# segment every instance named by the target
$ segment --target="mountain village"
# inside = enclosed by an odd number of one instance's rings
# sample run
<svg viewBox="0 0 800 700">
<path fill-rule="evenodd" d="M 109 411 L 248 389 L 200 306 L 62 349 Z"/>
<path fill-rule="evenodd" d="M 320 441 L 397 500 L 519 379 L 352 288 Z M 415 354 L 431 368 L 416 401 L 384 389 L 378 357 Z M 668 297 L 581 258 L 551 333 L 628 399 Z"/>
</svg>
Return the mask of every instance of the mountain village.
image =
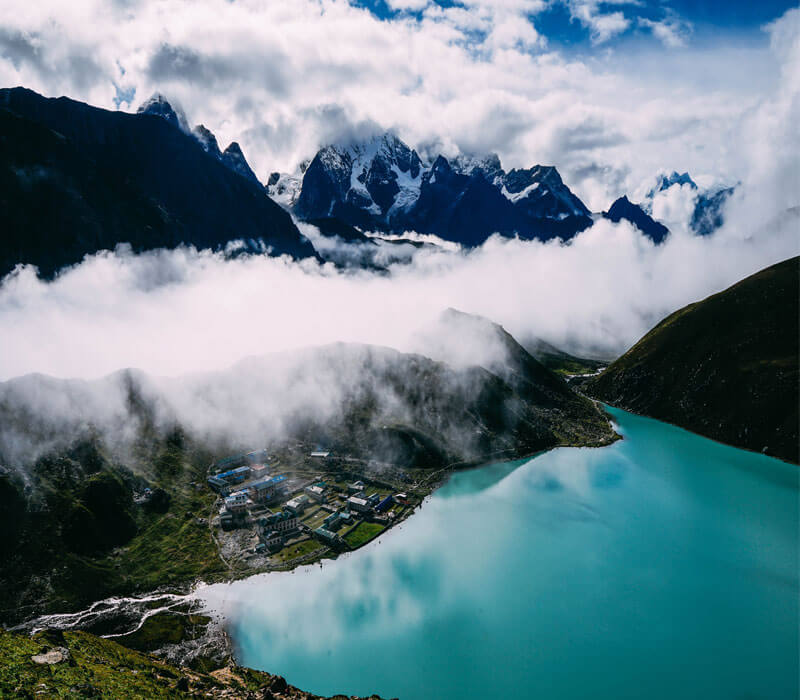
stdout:
<svg viewBox="0 0 800 700">
<path fill-rule="evenodd" d="M 328 451 L 316 450 L 289 459 L 273 456 L 263 449 L 219 460 L 211 466 L 207 484 L 218 496 L 217 511 L 210 524 L 224 556 L 244 558 L 250 567 L 286 568 L 358 548 L 410 514 L 422 500 L 412 484 L 408 483 L 402 492 L 398 487 L 412 479 L 403 472 L 391 474 L 392 480 L 378 480 L 348 471 L 344 461 Z"/>
</svg>

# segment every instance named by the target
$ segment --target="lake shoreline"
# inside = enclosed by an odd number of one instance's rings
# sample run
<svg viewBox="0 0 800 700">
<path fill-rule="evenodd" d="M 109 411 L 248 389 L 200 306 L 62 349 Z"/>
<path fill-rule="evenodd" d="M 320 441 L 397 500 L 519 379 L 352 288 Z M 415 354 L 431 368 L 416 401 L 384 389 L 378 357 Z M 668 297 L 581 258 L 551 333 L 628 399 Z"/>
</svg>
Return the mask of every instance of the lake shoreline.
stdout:
<svg viewBox="0 0 800 700">
<path fill-rule="evenodd" d="M 733 624 L 745 624 L 757 640 L 762 629 L 769 630 L 781 654 L 770 659 L 744 639 L 721 655 L 730 659 L 744 643 L 750 659 L 736 661 L 741 685 L 755 689 L 763 675 L 743 677 L 752 669 L 769 667 L 780 687 L 791 681 L 775 664 L 786 662 L 788 628 L 779 619 L 756 613 L 763 605 L 796 606 L 796 601 L 778 602 L 798 587 L 798 579 L 785 555 L 796 536 L 797 512 L 787 491 L 762 472 L 765 462 L 788 474 L 782 462 L 719 444 L 678 428 L 609 407 L 620 436 L 612 450 L 550 450 L 509 471 L 507 462 L 458 472 L 426 499 L 424 508 L 392 537 L 379 537 L 346 562 L 297 569 L 289 576 L 262 577 L 231 583 L 209 596 L 206 610 L 219 608 L 238 663 L 276 670 L 296 684 L 322 694 L 345 688 L 356 693 L 369 686 L 385 695 L 422 698 L 412 679 L 393 672 L 396 664 L 355 673 L 352 660 L 369 651 L 425 666 L 426 693 L 437 692 L 437 698 L 472 697 L 460 684 L 495 657 L 463 667 L 457 649 L 475 633 L 509 617 L 491 637 L 501 657 L 508 641 L 522 635 L 499 665 L 511 679 L 544 654 L 538 673 L 552 677 L 547 654 L 538 644 L 535 657 L 520 655 L 528 643 L 526 629 L 537 630 L 553 616 L 575 642 L 606 629 L 611 649 L 636 630 L 636 643 L 626 653 L 660 669 L 664 648 L 659 629 L 677 635 L 668 656 L 699 653 L 695 645 Z M 712 628 L 702 627 L 704 616 L 684 617 L 695 600 L 703 600 L 704 611 L 716 611 Z M 746 544 L 765 527 L 776 528 L 771 549 L 755 548 Z M 621 622 L 592 622 L 593 617 L 608 615 L 607 594 L 619 599 Z M 498 531 L 481 533 L 466 523 L 483 521 L 492 503 L 503 504 L 491 517 Z M 454 672 L 445 676 L 424 660 L 436 658 L 449 648 Z M 468 590 L 470 615 L 447 612 L 462 597 L 450 588 Z M 756 487 L 769 494 L 765 514 L 756 518 L 742 514 L 762 507 L 751 491 Z M 513 605 L 507 614 L 505 601 L 551 601 L 569 599 L 570 605 Z M 730 533 L 701 546 L 697 529 Z M 746 578 L 736 585 L 720 566 L 719 558 Z M 699 449 L 698 464 L 679 462 L 689 449 Z M 547 646 L 558 650 L 563 633 L 553 631 Z M 417 625 L 437 630 L 434 636 L 416 636 Z M 504 596 L 483 598 L 502 581 Z M 679 502 L 680 521 L 671 515 L 675 498 L 690 498 Z M 640 614 L 657 617 L 643 629 L 637 619 Z M 457 625 L 454 638 L 440 636 L 447 625 Z M 624 674 L 611 674 L 606 683 L 624 684 Z M 504 680 L 484 697 L 501 697 Z M 687 581 L 676 588 L 670 582 L 679 571 Z M 664 435 L 665 447 L 647 442 L 654 435 Z M 632 554 L 623 562 L 616 562 L 621 547 Z M 753 608 L 744 601 L 754 596 L 765 599 Z M 526 532 L 527 547 L 519 549 L 519 532 Z M 648 572 L 654 567 L 667 567 L 654 579 Z M 597 538 L 614 543 L 611 549 L 594 543 Z M 517 569 L 530 564 L 535 568 L 521 576 Z M 340 679 L 348 675 L 357 680 L 347 687 Z M 700 495 L 712 504 L 698 509 Z M 617 552 L 613 558 L 595 556 L 606 551 Z M 590 603 L 601 592 L 603 605 Z M 505 526 L 520 519 L 528 525 Z M 441 588 L 443 597 L 427 598 Z M 590 553 L 573 558 L 585 546 Z M 469 623 L 477 612 L 480 625 Z"/>
</svg>

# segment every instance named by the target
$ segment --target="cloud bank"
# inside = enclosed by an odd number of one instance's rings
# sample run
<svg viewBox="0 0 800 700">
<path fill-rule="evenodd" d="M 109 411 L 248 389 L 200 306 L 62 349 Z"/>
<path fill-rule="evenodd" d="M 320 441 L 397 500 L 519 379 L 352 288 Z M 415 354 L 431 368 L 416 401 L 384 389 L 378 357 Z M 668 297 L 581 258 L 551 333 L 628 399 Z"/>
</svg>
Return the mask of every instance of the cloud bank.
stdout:
<svg viewBox="0 0 800 700">
<path fill-rule="evenodd" d="M 731 73 L 728 57 L 749 55 L 737 50 L 682 54 L 675 64 L 649 66 L 647 53 L 609 62 L 570 59 L 544 49 L 539 39 L 500 34 L 486 44 L 505 18 L 536 13 L 532 3 L 485 4 L 469 15 L 428 8 L 422 17 L 380 22 L 367 12 L 333 0 L 281 4 L 208 2 L 200 7 L 171 1 L 98 4 L 85 0 L 67 17 L 58 3 L 34 3 L 5 14 L 0 41 L 0 82 L 22 82 L 46 92 L 67 92 L 104 105 L 131 91 L 148 95 L 151 88 L 171 88 L 193 117 L 232 137 L 247 139 L 258 166 L 303 155 L 320 141 L 363 124 L 400 125 L 408 139 L 465 149 L 499 149 L 510 165 L 552 160 L 574 174 L 590 204 L 656 170 L 698 166 L 697 181 L 710 183 L 730 169 L 741 183 L 726 206 L 726 225 L 709 238 L 691 236 L 687 224 L 692 194 L 677 187 L 661 195 L 653 207 L 674 233 L 658 248 L 627 224 L 601 220 L 567 244 L 493 238 L 476 250 L 409 245 L 380 248 L 385 274 L 258 256 L 234 258 L 186 249 L 135 256 L 124 248 L 90 257 L 50 282 L 39 281 L 33 269 L 22 269 L 0 282 L 0 380 L 35 371 L 63 377 L 97 377 L 127 366 L 166 376 L 220 369 L 245 357 L 340 341 L 376 343 L 407 351 L 421 350 L 418 334 L 448 306 L 489 317 L 523 341 L 537 336 L 574 352 L 610 356 L 623 351 L 666 314 L 799 251 L 797 207 L 800 139 L 800 11 L 792 10 L 767 27 L 769 55 Z M 765 65 L 775 69 L 756 82 L 749 72 Z M 315 243 L 353 253 L 306 230 Z M 462 39 L 473 30 L 484 38 L 467 46 Z M 667 74 L 673 66 L 685 66 L 672 84 Z M 707 72 L 684 81 L 700 65 Z M 321 36 L 340 36 L 336 47 Z"/>
<path fill-rule="evenodd" d="M 705 238 L 676 230 L 662 246 L 656 246 L 626 222 L 615 224 L 603 219 L 568 243 L 492 238 L 479 248 L 468 251 L 423 247 L 415 250 L 410 262 L 391 264 L 386 275 L 361 270 L 343 271 L 330 264 L 256 256 L 226 259 L 220 254 L 183 249 L 134 255 L 124 249 L 91 256 L 50 282 L 41 281 L 31 267 L 7 276 L 0 287 L 0 379 L 35 371 L 65 377 L 97 377 L 124 367 L 136 367 L 155 374 L 172 375 L 223 368 L 244 357 L 339 341 L 383 344 L 404 351 L 426 350 L 414 345 L 419 332 L 448 307 L 482 315 L 499 323 L 519 339 L 542 338 L 573 351 L 608 356 L 622 352 L 667 313 L 716 291 L 763 267 L 798 253 L 797 215 L 787 215 L 747 233 L 732 224 Z"/>
<path fill-rule="evenodd" d="M 741 179 L 745 164 L 738 149 L 743 118 L 790 76 L 780 74 L 778 60 L 764 42 L 749 42 L 728 36 L 714 45 L 686 45 L 688 28 L 673 16 L 635 21 L 640 4 L 570 0 L 564 4 L 575 26 L 587 27 L 597 50 L 589 55 L 565 51 L 536 30 L 541 16 L 553 5 L 542 0 L 470 0 L 450 8 L 416 0 L 399 0 L 389 3 L 399 14 L 384 20 L 343 0 L 295 0 L 289 3 L 161 0 L 63 2 L 55 0 L 28 3 L 0 0 L 0 85 L 24 85 L 50 95 L 65 95 L 110 108 L 132 109 L 157 89 L 181 104 L 194 123 L 203 123 L 215 132 L 223 145 L 237 139 L 263 182 L 270 171 L 289 171 L 323 144 L 352 133 L 356 126 L 371 123 L 394 129 L 410 144 L 434 144 L 445 151 L 498 151 L 506 167 L 556 164 L 589 207 L 598 211 L 660 169 L 688 170 L 695 176 Z M 609 40 L 632 27 L 645 34 L 621 52 L 608 47 Z"/>
</svg>

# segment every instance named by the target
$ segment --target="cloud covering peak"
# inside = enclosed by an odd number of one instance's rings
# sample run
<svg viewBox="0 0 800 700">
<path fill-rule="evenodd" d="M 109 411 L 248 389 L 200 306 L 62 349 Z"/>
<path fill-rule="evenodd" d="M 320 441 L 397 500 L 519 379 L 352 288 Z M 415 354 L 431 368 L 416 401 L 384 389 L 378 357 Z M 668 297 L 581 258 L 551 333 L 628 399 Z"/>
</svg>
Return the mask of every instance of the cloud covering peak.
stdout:
<svg viewBox="0 0 800 700">
<path fill-rule="evenodd" d="M 556 163 L 584 201 L 597 211 L 662 168 L 736 179 L 741 177 L 742 159 L 728 144 L 737 143 L 743 118 L 792 76 L 781 74 L 777 56 L 793 34 L 788 17 L 770 25 L 775 51 L 769 51 L 766 39 L 744 41 L 731 34 L 703 46 L 688 44 L 676 18 L 655 12 L 650 3 L 623 3 L 466 0 L 461 3 L 391 2 L 394 14 L 379 16 L 362 5 L 341 0 L 299 0 L 289 3 L 159 0 L 108 3 L 100 0 L 22 2 L 6 0 L 0 35 L 0 85 L 21 84 L 49 95 L 65 94 L 103 107 L 130 109 L 154 92 L 163 92 L 182 104 L 193 123 L 205 123 L 224 143 L 238 141 L 262 182 L 272 171 L 291 171 L 323 145 L 372 123 L 395 129 L 408 143 L 436 142 L 444 152 L 497 152 L 509 167 L 526 167 L 535 162 Z M 566 7 L 570 27 L 588 27 L 596 50 L 583 54 L 545 36 L 546 18 L 559 7 Z M 621 51 L 607 42 L 638 27 L 659 35 L 667 46 L 645 34 Z"/>
</svg>

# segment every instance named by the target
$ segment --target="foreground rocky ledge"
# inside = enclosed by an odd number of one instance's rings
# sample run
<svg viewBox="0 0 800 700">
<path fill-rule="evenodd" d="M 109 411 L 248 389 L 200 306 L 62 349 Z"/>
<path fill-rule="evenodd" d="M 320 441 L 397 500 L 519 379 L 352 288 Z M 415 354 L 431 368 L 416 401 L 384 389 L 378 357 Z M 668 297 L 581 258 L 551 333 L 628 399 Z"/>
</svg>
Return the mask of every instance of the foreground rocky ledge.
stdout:
<svg viewBox="0 0 800 700">
<path fill-rule="evenodd" d="M 264 700 L 314 700 L 320 697 L 288 685 L 284 678 L 231 664 L 210 672 L 201 672 L 166 662 L 149 655 L 133 651 L 114 642 L 82 631 L 64 631 L 47 630 L 31 636 L 0 630 L 0 697 L 31 698 L 139 698 L 242 698 Z M 343 700 L 361 700 L 353 696 L 336 695 Z M 369 700 L 380 700 L 379 696 L 373 695 Z"/>
</svg>

